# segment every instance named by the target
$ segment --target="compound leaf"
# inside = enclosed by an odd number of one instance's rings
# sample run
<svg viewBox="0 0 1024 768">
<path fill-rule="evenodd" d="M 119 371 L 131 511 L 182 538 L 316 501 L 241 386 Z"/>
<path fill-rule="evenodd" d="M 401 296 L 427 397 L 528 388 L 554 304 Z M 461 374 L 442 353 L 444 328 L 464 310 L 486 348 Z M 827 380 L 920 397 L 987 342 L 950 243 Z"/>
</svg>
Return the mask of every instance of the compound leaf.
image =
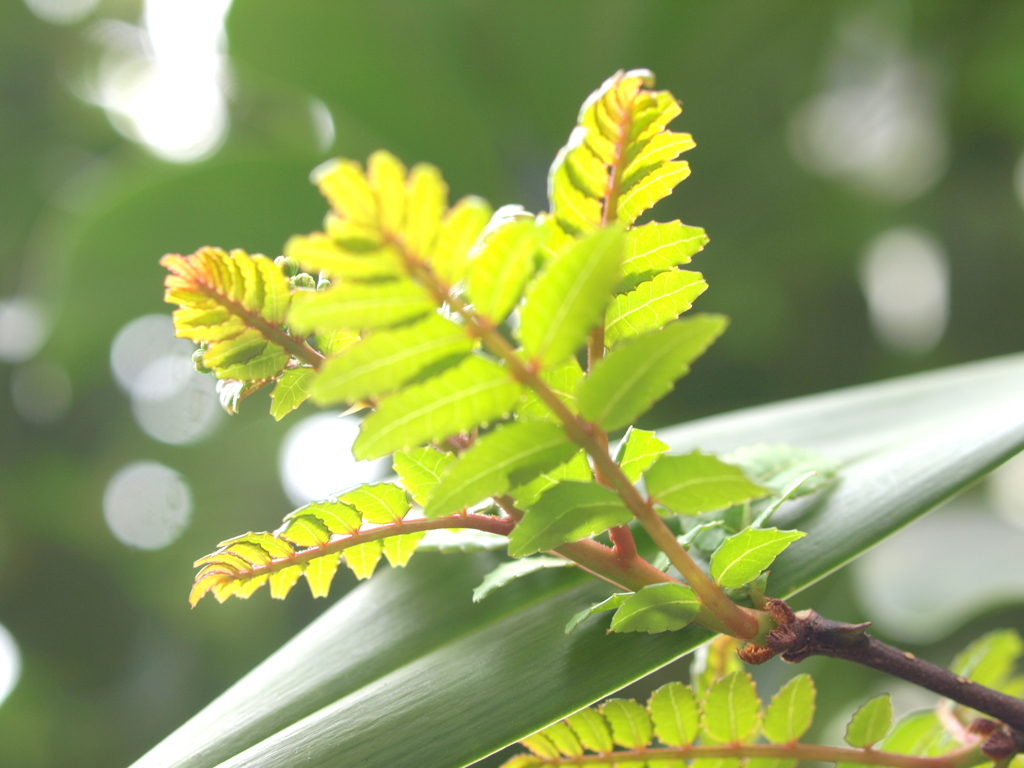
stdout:
<svg viewBox="0 0 1024 768">
<path fill-rule="evenodd" d="M 377 332 L 347 350 L 344 355 L 330 359 L 325 363 L 312 388 L 313 399 L 319 404 L 328 405 L 340 402 L 356 403 L 369 397 L 382 395 L 398 388 L 430 366 L 449 361 L 456 361 L 470 352 L 476 343 L 459 326 L 433 313 L 410 326 Z"/>
<path fill-rule="evenodd" d="M 439 484 L 435 487 L 425 508 L 426 517 L 432 518 L 453 513 L 470 506 L 487 497 L 504 494 L 511 488 L 531 481 L 542 473 L 552 470 L 572 458 L 578 449 L 561 427 L 545 422 L 522 421 L 500 426 L 479 440 L 445 471 Z"/>
<path fill-rule="evenodd" d="M 788 681 L 772 699 L 764 714 L 763 733 L 770 742 L 782 744 L 796 743 L 810 727 L 814 716 L 816 691 L 812 678 L 806 674 L 801 674 Z"/>
<path fill-rule="evenodd" d="M 707 244 L 708 238 L 702 228 L 686 226 L 677 220 L 669 222 L 651 222 L 627 231 L 626 238 L 625 256 L 622 266 L 623 289 L 628 290 L 664 271 L 690 262 L 693 256 Z"/>
<path fill-rule="evenodd" d="M 416 502 L 422 506 L 426 504 L 429 497 L 447 467 L 456 460 L 455 456 L 428 446 L 396 452 L 393 458 L 393 467 L 405 487 Z"/>
<path fill-rule="evenodd" d="M 719 509 L 767 495 L 766 490 L 748 480 L 739 468 L 725 463 L 713 456 L 695 451 L 684 456 L 664 456 L 657 460 L 644 476 L 648 491 L 655 500 L 677 514 L 694 515 Z"/>
<path fill-rule="evenodd" d="M 431 441 L 437 441 L 506 416 L 514 407 L 521 394 L 521 386 L 512 379 L 504 368 L 482 357 L 471 355 L 456 366 L 425 382 L 411 386 L 381 401 L 376 410 L 363 421 L 359 435 L 353 447 L 353 454 L 360 460 L 380 457 L 397 450 L 418 446 Z"/>
<path fill-rule="evenodd" d="M 723 744 L 745 743 L 751 740 L 757 735 L 761 704 L 757 696 L 753 681 L 749 674 L 741 671 L 734 671 L 711 685 L 704 699 L 702 727 L 705 734 L 712 741 Z"/>
<path fill-rule="evenodd" d="M 496 325 L 502 322 L 520 299 L 524 287 L 534 272 L 536 255 L 538 250 L 538 230 L 533 220 L 515 220 L 500 227 L 486 238 L 481 249 L 472 260 L 468 269 L 467 290 L 477 313 Z"/>
<path fill-rule="evenodd" d="M 564 480 L 593 481 L 593 476 L 585 452 L 581 450 L 574 455 L 569 461 L 547 472 L 543 473 L 528 483 L 512 490 L 511 495 L 519 508 L 527 508 L 533 505 L 545 491 Z"/>
<path fill-rule="evenodd" d="M 711 560 L 711 575 L 719 585 L 725 588 L 737 588 L 755 579 L 763 571 L 770 566 L 774 559 L 792 543 L 806 535 L 799 531 L 780 531 L 774 528 L 760 529 L 748 528 L 728 538 L 713 554 Z"/>
<path fill-rule="evenodd" d="M 628 699 L 610 699 L 601 706 L 601 712 L 611 727 L 612 733 L 612 740 L 617 744 L 627 749 L 643 749 L 649 744 L 653 735 L 653 728 L 650 716 L 646 709 L 635 701 Z"/>
<path fill-rule="evenodd" d="M 690 623 L 697 614 L 701 604 L 692 589 L 682 584 L 668 583 L 645 586 L 625 600 L 612 618 L 611 627 L 612 632 L 639 632 L 656 633 L 681 629 Z"/>
<path fill-rule="evenodd" d="M 690 319 L 674 321 L 665 327 L 620 344 L 607 355 L 580 386 L 577 397 L 581 415 L 608 431 L 623 427 L 631 423 L 654 403 L 672 390 L 675 381 L 687 373 L 691 362 L 702 354 L 725 329 L 727 320 L 721 315 L 699 315 Z"/>
<path fill-rule="evenodd" d="M 612 527 L 625 524 L 633 518 L 632 514 L 615 493 L 605 487 L 592 483 L 573 481 L 563 481 L 545 492 L 541 497 L 526 513 L 510 534 L 509 554 L 514 557 L 520 557 L 542 551 L 553 549 L 565 543 L 575 541 L 604 531 Z"/>
<path fill-rule="evenodd" d="M 569 716 L 565 721 L 577 736 L 585 749 L 602 754 L 611 752 L 614 746 L 607 720 L 597 711 L 587 707 Z"/>
<path fill-rule="evenodd" d="M 536 556 L 514 560 L 502 564 L 485 576 L 480 585 L 473 590 L 473 601 L 478 603 L 494 591 L 516 579 L 543 569 L 567 567 L 575 564 L 571 561 L 561 558 L 546 556 Z"/>
<path fill-rule="evenodd" d="M 846 729 L 845 738 L 848 744 L 856 748 L 869 748 L 883 739 L 892 727 L 892 709 L 891 698 L 889 694 L 884 694 L 868 701 L 856 711 Z"/>
<path fill-rule="evenodd" d="M 385 282 L 362 283 L 345 281 L 324 291 L 302 291 L 294 297 L 287 321 L 293 330 L 302 333 L 338 329 L 376 329 L 390 327 L 423 316 L 437 307 L 430 295 L 417 283 L 405 279 Z"/>
<path fill-rule="evenodd" d="M 518 332 L 525 354 L 541 368 L 557 365 L 573 354 L 585 341 L 588 331 L 601 320 L 610 292 L 617 282 L 623 253 L 624 235 L 620 229 L 610 228 L 595 232 L 581 240 L 547 267 L 528 287 Z"/>
<path fill-rule="evenodd" d="M 605 326 L 605 343 L 610 347 L 623 339 L 634 338 L 647 332 L 660 328 L 690 308 L 695 298 L 706 290 L 707 284 L 699 273 L 677 270 L 669 270 L 655 276 L 652 280 L 641 283 L 628 293 L 617 296 L 613 299 L 606 313 Z"/>
<path fill-rule="evenodd" d="M 636 483 L 642 475 L 664 452 L 668 450 L 669 446 L 658 439 L 653 431 L 645 431 L 630 427 L 622 439 L 616 452 L 616 459 L 625 475 L 631 482 Z"/>
<path fill-rule="evenodd" d="M 678 747 L 688 746 L 693 743 L 699 732 L 700 711 L 695 696 L 690 688 L 678 682 L 670 682 L 654 691 L 649 701 L 648 706 L 654 725 L 654 731 L 659 741 L 667 746 Z"/>
<path fill-rule="evenodd" d="M 309 386 L 316 372 L 312 368 L 304 367 L 297 367 L 285 371 L 278 379 L 271 396 L 271 414 L 278 422 L 286 415 L 300 406 L 309 396 Z"/>
</svg>

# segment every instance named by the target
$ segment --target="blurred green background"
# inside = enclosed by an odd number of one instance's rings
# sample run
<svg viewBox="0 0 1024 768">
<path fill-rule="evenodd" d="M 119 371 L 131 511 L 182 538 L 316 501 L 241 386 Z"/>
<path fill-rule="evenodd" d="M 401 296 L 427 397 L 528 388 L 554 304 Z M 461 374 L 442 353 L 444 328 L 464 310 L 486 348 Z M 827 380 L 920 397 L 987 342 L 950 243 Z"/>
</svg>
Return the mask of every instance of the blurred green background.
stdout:
<svg viewBox="0 0 1024 768">
<path fill-rule="evenodd" d="M 310 169 L 333 155 L 363 158 L 377 147 L 442 167 L 455 199 L 467 193 L 543 210 L 547 166 L 570 132 L 582 99 L 618 68 L 648 67 L 685 105 L 675 129 L 694 133 L 693 174 L 655 213 L 706 228 L 712 241 L 695 263 L 712 285 L 698 307 L 731 315 L 730 331 L 649 418 L 650 425 L 1020 350 L 1024 259 L 1024 5 L 1018 2 L 700 2 L 633 0 L 481 2 L 206 0 L 1 0 L 0 13 L 0 767 L 127 765 L 355 585 L 350 573 L 338 574 L 329 601 L 314 602 L 302 588 L 280 604 L 262 591 L 249 600 L 187 608 L 192 562 L 230 534 L 272 528 L 301 499 L 345 483 L 339 419 L 313 419 L 309 405 L 278 425 L 268 416 L 265 392 L 246 401 L 239 417 L 221 415 L 210 381 L 189 371 L 189 345 L 171 340 L 158 257 L 211 244 L 277 255 L 288 235 L 317 228 L 326 208 L 307 179 Z M 1024 470 L 1011 463 L 987 483 L 799 599 L 838 619 L 875 619 L 880 633 L 941 664 L 984 627 L 1024 625 Z M 835 667 L 818 711 L 825 739 L 838 733 L 830 722 L 883 682 L 857 670 Z M 764 696 L 794 671 L 776 662 L 759 672 Z M 899 687 L 897 708 L 929 703 L 922 695 Z"/>
</svg>

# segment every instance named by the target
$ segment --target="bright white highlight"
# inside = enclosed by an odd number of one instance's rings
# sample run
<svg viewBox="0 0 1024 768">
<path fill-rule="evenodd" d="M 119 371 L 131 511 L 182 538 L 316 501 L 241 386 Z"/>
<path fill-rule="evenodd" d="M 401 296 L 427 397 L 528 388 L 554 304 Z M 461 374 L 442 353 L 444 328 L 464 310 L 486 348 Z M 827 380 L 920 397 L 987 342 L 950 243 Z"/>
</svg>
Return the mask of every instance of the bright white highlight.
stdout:
<svg viewBox="0 0 1024 768">
<path fill-rule="evenodd" d="M 866 17 L 849 21 L 839 31 L 839 41 L 831 61 L 828 87 L 800 107 L 790 125 L 790 147 L 797 161 L 811 172 L 843 181 L 875 197 L 901 203 L 922 195 L 942 177 L 947 165 L 948 141 L 934 82 L 927 69 L 907 54 L 897 33 L 876 18 Z"/>
<path fill-rule="evenodd" d="M 882 233 L 869 246 L 861 262 L 860 283 L 867 303 L 872 326 L 880 340 L 893 350 L 913 355 L 920 355 L 931 351 L 940 341 L 946 329 L 949 311 L 949 271 L 946 257 L 940 245 L 928 233 L 912 228 L 895 228 Z"/>
<path fill-rule="evenodd" d="M 41 307 L 35 300 L 22 296 L 16 296 L 0 300 L 0 362 L 16 363 L 24 361 L 35 355 L 45 342 L 48 334 L 47 324 Z"/>
<path fill-rule="evenodd" d="M 71 382 L 65 370 L 55 363 L 34 361 L 20 367 L 14 371 L 11 381 L 11 394 L 14 407 L 19 416 L 30 423 L 43 426 L 57 422 L 65 415 L 71 406 L 72 396 Z"/>
<path fill-rule="evenodd" d="M 986 480 L 986 490 L 988 501 L 999 517 L 1017 528 L 1024 530 L 1024 454 L 1019 454 L 990 474 Z"/>
<path fill-rule="evenodd" d="M 50 24 L 69 25 L 83 20 L 93 12 L 98 4 L 99 0 L 25 0 L 25 4 L 34 15 Z"/>
<path fill-rule="evenodd" d="M 119 385 L 131 398 L 133 415 L 139 427 L 152 438 L 169 444 L 189 444 L 208 436 L 219 423 L 222 416 L 214 378 L 196 373 L 190 359 L 195 347 L 188 341 L 175 338 L 172 320 L 168 315 L 146 315 L 131 321 L 119 331 L 112 344 L 110 357 L 112 374 Z"/>
<path fill-rule="evenodd" d="M 228 77 L 224 21 L 232 0 L 146 0 L 141 29 L 124 25 L 108 26 L 105 38 L 107 49 L 101 63 L 95 101 L 105 108 L 113 126 L 126 137 L 142 144 L 158 157 L 173 162 L 193 162 L 206 158 L 218 149 L 226 135 L 229 122 L 225 94 Z"/>
<path fill-rule="evenodd" d="M 13 637 L 4 626 L 0 624 L 0 705 L 7 698 L 17 685 L 21 673 L 22 663 L 20 651 Z"/>
<path fill-rule="evenodd" d="M 318 151 L 326 153 L 333 146 L 336 136 L 336 131 L 333 117 L 329 109 L 323 101 L 311 97 L 309 106 L 311 119 L 316 137 Z"/>
<path fill-rule="evenodd" d="M 123 544 L 143 550 L 156 550 L 167 546 L 175 541 L 189 524 L 192 508 L 192 498 L 188 484 L 177 472 L 157 462 L 135 462 L 120 469 L 109 481 L 104 492 L 103 503 L 104 518 L 111 532 Z"/>
<path fill-rule="evenodd" d="M 287 433 L 279 452 L 279 470 L 284 490 L 291 501 L 298 505 L 325 498 L 354 485 L 380 480 L 390 471 L 388 459 L 369 461 L 356 461 L 350 451 L 358 433 L 359 420 L 352 416 L 339 418 L 338 413 L 323 413 L 303 419 Z"/>
</svg>

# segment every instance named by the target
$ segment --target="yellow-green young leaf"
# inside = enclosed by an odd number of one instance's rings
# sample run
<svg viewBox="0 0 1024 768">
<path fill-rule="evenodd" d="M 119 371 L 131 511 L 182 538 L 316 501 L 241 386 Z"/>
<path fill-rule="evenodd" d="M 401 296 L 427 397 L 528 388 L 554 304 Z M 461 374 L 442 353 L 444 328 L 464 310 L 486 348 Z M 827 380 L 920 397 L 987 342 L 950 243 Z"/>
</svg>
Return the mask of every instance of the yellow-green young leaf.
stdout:
<svg viewBox="0 0 1024 768">
<path fill-rule="evenodd" d="M 383 543 L 379 540 L 375 540 L 349 547 L 342 551 L 347 565 L 360 581 L 370 577 L 381 557 L 383 549 Z"/>
<path fill-rule="evenodd" d="M 669 446 L 658 439 L 653 431 L 640 430 L 630 427 L 620 442 L 617 450 L 615 459 L 628 479 L 635 484 L 642 475 L 664 452 L 668 450 Z"/>
<path fill-rule="evenodd" d="M 370 155 L 367 162 L 367 180 L 377 199 L 381 229 L 390 232 L 397 232 L 405 220 L 406 198 L 405 182 L 407 172 L 405 166 L 396 158 L 385 150 L 379 150 Z"/>
<path fill-rule="evenodd" d="M 323 527 L 327 534 L 344 535 L 351 535 L 357 532 L 361 525 L 362 521 L 359 511 L 354 507 L 339 500 L 323 500 L 309 503 L 286 516 L 285 521 L 306 517 L 316 519 Z M 302 546 L 318 546 L 323 542 L 313 542 Z"/>
<path fill-rule="evenodd" d="M 297 582 L 302 575 L 304 569 L 300 566 L 296 565 L 285 568 L 270 575 L 268 580 L 270 589 L 271 598 L 276 599 L 284 599 Z"/>
<path fill-rule="evenodd" d="M 678 682 L 670 682 L 654 691 L 648 705 L 654 724 L 655 734 L 660 742 L 670 747 L 684 747 L 692 744 L 699 732 L 700 711 L 695 697 L 691 689 Z"/>
<path fill-rule="evenodd" d="M 291 356 L 282 347 L 260 338 L 260 331 L 248 330 L 235 339 L 213 342 L 203 357 L 203 361 L 206 366 L 213 369 L 218 379 L 244 381 L 256 381 L 275 377 L 287 364 Z"/>
<path fill-rule="evenodd" d="M 446 468 L 457 459 L 454 455 L 442 452 L 432 447 L 424 447 L 394 453 L 393 468 L 410 494 L 417 503 L 423 507 Z"/>
<path fill-rule="evenodd" d="M 653 734 L 651 719 L 646 709 L 635 701 L 627 699 L 610 699 L 602 705 L 601 712 L 612 728 L 612 740 L 617 744 L 627 749 L 645 749 L 650 742 Z"/>
<path fill-rule="evenodd" d="M 351 160 L 338 160 L 318 168 L 316 182 L 321 192 L 328 200 L 341 219 L 348 220 L 361 224 L 377 226 L 378 212 L 377 200 L 358 162 Z"/>
<path fill-rule="evenodd" d="M 675 381 L 689 372 L 689 363 L 701 355 L 725 329 L 727 320 L 721 315 L 699 315 L 690 319 L 674 321 L 664 328 L 621 343 L 596 365 L 593 371 L 581 385 L 576 395 L 582 416 L 609 431 L 626 426 L 634 421 L 656 402 L 671 391 Z"/>
<path fill-rule="evenodd" d="M 464 277 L 467 267 L 467 256 L 492 216 L 490 205 L 480 197 L 470 196 L 459 201 L 447 214 L 441 223 L 434 247 L 427 260 L 437 276 L 443 284 L 450 287 Z"/>
<path fill-rule="evenodd" d="M 581 366 L 575 357 L 570 357 L 564 363 L 541 371 L 539 376 L 561 400 L 572 413 L 578 412 L 576 401 L 576 390 L 584 375 Z M 517 411 L 517 416 L 521 418 L 541 419 L 558 423 L 562 422 L 534 390 L 527 390 L 522 402 Z"/>
<path fill-rule="evenodd" d="M 515 756 L 509 760 L 502 764 L 501 768 L 541 768 L 545 763 L 543 759 L 535 755 L 529 754 L 524 754 Z"/>
<path fill-rule="evenodd" d="M 447 204 L 448 188 L 437 168 L 427 164 L 418 164 L 412 168 L 406 183 L 408 198 L 407 218 L 402 234 L 406 248 L 416 257 L 425 261 L 432 254 L 440 224 L 440 220 Z"/>
<path fill-rule="evenodd" d="M 360 460 L 378 458 L 394 451 L 418 446 L 445 438 L 506 416 L 514 408 L 522 389 L 502 366 L 472 354 L 458 365 L 427 381 L 407 388 L 381 401 L 375 412 L 365 419 L 353 448 L 354 455 Z"/>
<path fill-rule="evenodd" d="M 520 557 L 546 550 L 602 532 L 612 527 L 625 524 L 633 518 L 632 514 L 615 493 L 602 486 L 592 483 L 564 481 L 545 492 L 538 502 L 528 509 L 522 520 L 515 527 L 509 537 L 509 554 L 513 557 Z"/>
<path fill-rule="evenodd" d="M 737 671 L 731 673 L 711 686 L 704 699 L 702 726 L 704 732 L 711 741 L 722 744 L 731 744 L 749 742 L 757 735 L 761 703 L 757 696 L 754 684 L 749 674 Z"/>
<path fill-rule="evenodd" d="M 373 524 L 395 524 L 403 519 L 411 507 L 405 490 L 391 483 L 363 484 L 338 496 L 338 501 L 347 504 L 356 509 L 363 520 Z"/>
<path fill-rule="evenodd" d="M 796 743 L 811 726 L 815 709 L 816 690 L 812 678 L 806 674 L 801 674 L 788 681 L 773 698 L 765 712 L 763 726 L 764 735 L 771 742 L 781 744 Z"/>
<path fill-rule="evenodd" d="M 196 561 L 195 566 L 199 568 L 189 599 L 193 608 L 205 594 L 212 591 L 216 599 L 221 602 L 233 595 L 246 598 L 267 580 L 267 575 L 252 577 L 255 570 L 268 565 L 274 560 L 291 557 L 295 551 L 289 543 L 266 532 L 250 533 L 221 542 L 217 551 Z M 293 570 L 288 567 L 281 572 Z"/>
<path fill-rule="evenodd" d="M 293 513 L 286 518 L 286 523 L 278 533 L 281 538 L 300 548 L 319 548 L 328 543 L 331 537 L 331 533 L 321 520 L 311 515 L 301 515 Z"/>
<path fill-rule="evenodd" d="M 590 751 L 602 754 L 612 751 L 613 745 L 611 734 L 607 721 L 600 713 L 593 709 L 588 708 L 578 711 L 564 720 L 570 727 L 579 739 L 584 748 Z"/>
<path fill-rule="evenodd" d="M 713 554 L 711 560 L 711 575 L 719 585 L 725 588 L 738 588 L 758 577 L 760 573 L 769 567 L 776 557 L 793 542 L 807 535 L 799 531 L 780 531 L 776 528 L 760 529 L 748 528 L 728 538 Z"/>
<path fill-rule="evenodd" d="M 612 632 L 639 632 L 656 633 L 679 630 L 688 625 L 698 613 L 701 604 L 693 591 L 688 587 L 673 583 L 665 583 L 645 586 L 624 601 L 612 618 L 611 627 Z"/>
<path fill-rule="evenodd" d="M 575 565 L 572 561 L 561 558 L 546 556 L 538 556 L 514 560 L 502 564 L 486 575 L 480 585 L 473 590 L 473 602 L 478 602 L 482 600 L 494 591 L 518 578 L 544 569 L 565 567 Z"/>
<path fill-rule="evenodd" d="M 625 257 L 622 266 L 623 289 L 628 290 L 664 271 L 690 262 L 693 256 L 707 244 L 708 238 L 702 228 L 686 226 L 677 220 L 669 222 L 652 222 L 627 231 Z"/>
<path fill-rule="evenodd" d="M 591 470 L 584 451 L 579 451 L 567 462 L 548 472 L 542 474 L 528 483 L 512 490 L 511 495 L 519 508 L 527 508 L 533 505 L 545 491 L 564 480 L 575 480 L 588 482 L 593 480 L 593 474 Z"/>
<path fill-rule="evenodd" d="M 643 213 L 665 197 L 671 194 L 675 186 L 690 175 L 690 169 L 686 161 L 676 161 L 666 163 L 636 180 L 632 187 L 622 195 L 619 201 L 617 214 L 618 222 L 625 227 L 630 226 Z"/>
<path fill-rule="evenodd" d="M 560 757 L 559 751 L 547 736 L 542 733 L 536 733 L 529 737 L 520 741 L 520 743 L 532 752 L 539 757 L 547 759 L 556 759 Z"/>
<path fill-rule="evenodd" d="M 303 572 L 313 597 L 326 597 L 340 561 L 341 553 L 339 552 L 320 557 L 307 562 Z"/>
<path fill-rule="evenodd" d="M 459 326 L 432 313 L 413 325 L 377 332 L 324 364 L 312 388 L 313 399 L 319 404 L 326 405 L 342 402 L 354 403 L 395 390 L 429 367 L 448 362 L 454 363 L 470 352 L 475 343 Z"/>
<path fill-rule="evenodd" d="M 695 451 L 684 456 L 664 456 L 657 460 L 644 476 L 648 491 L 655 500 L 677 514 L 694 515 L 719 509 L 766 496 L 766 490 L 748 480 L 739 468 L 725 463 L 713 456 Z"/>
<path fill-rule="evenodd" d="M 583 748 L 578 738 L 568 725 L 563 721 L 559 721 L 540 732 L 549 739 L 555 746 L 561 754 L 567 757 L 579 757 L 583 755 Z"/>
<path fill-rule="evenodd" d="M 572 355 L 585 342 L 588 331 L 601 320 L 610 292 L 617 282 L 623 253 L 624 236 L 621 230 L 609 228 L 594 233 L 581 240 L 566 253 L 549 265 L 528 287 L 518 332 L 525 354 L 542 368 L 556 365 Z"/>
<path fill-rule="evenodd" d="M 813 477 L 800 484 L 790 498 L 795 498 L 813 493 L 831 481 L 840 468 L 839 462 L 827 458 L 816 452 L 784 444 L 758 444 L 737 449 L 725 457 L 728 463 L 741 467 L 748 478 L 778 495 L 782 494 L 793 482 L 808 472 L 816 473 Z"/>
<path fill-rule="evenodd" d="M 694 299 L 706 290 L 707 285 L 700 273 L 676 270 L 670 270 L 654 276 L 653 280 L 641 283 L 632 291 L 614 298 L 606 313 L 605 342 L 610 347 L 622 339 L 633 338 L 662 326 L 690 308 Z"/>
<path fill-rule="evenodd" d="M 1003 685 L 1014 669 L 1024 649 L 1024 643 L 1016 630 L 1002 629 L 990 632 L 974 641 L 956 656 L 951 666 L 951 670 L 954 674 L 970 679 L 981 685 L 998 688 Z"/>
<path fill-rule="evenodd" d="M 634 593 L 617 593 L 604 600 L 589 607 L 575 614 L 566 625 L 565 630 L 566 635 L 570 634 L 576 627 L 589 617 L 597 613 L 616 610 Z"/>
<path fill-rule="evenodd" d="M 857 710 L 847 727 L 845 737 L 846 742 L 856 748 L 869 748 L 883 739 L 892 727 L 892 707 L 890 694 L 884 694 L 868 701 Z"/>
<path fill-rule="evenodd" d="M 362 280 L 386 278 L 396 278 L 402 275 L 402 269 L 398 254 L 391 245 L 368 251 L 354 251 L 343 248 L 336 239 L 328 234 L 316 232 L 307 236 L 297 235 L 290 238 L 284 248 L 284 255 L 296 261 L 304 271 L 314 274 L 324 270 L 332 278 Z"/>
<path fill-rule="evenodd" d="M 939 720 L 934 709 L 910 713 L 902 718 L 879 746 L 880 751 L 908 754 L 926 757 L 932 757 L 945 754 L 960 746 Z"/>
<path fill-rule="evenodd" d="M 404 567 L 414 553 L 426 532 L 416 532 L 418 533 L 405 534 L 389 537 L 383 540 L 383 553 L 392 567 Z"/>
<path fill-rule="evenodd" d="M 278 421 L 293 410 L 299 407 L 309 396 L 309 385 L 315 374 L 314 368 L 299 367 L 287 370 L 279 377 L 274 389 L 271 394 L 271 415 Z"/>
<path fill-rule="evenodd" d="M 374 329 L 390 327 L 422 316 L 435 309 L 435 303 L 423 288 L 407 279 L 387 282 L 364 283 L 344 282 L 325 291 L 314 292 L 304 291 L 295 295 L 288 318 L 289 325 L 294 331 L 305 334 L 333 329 Z"/>
<path fill-rule="evenodd" d="M 538 245 L 538 228 L 532 220 L 515 220 L 503 225 L 486 237 L 483 245 L 469 265 L 467 283 L 467 292 L 474 305 L 476 312 L 495 325 L 502 322 L 520 299 L 524 287 L 534 271 Z"/>
<path fill-rule="evenodd" d="M 511 488 L 526 483 L 568 461 L 578 450 L 562 428 L 546 422 L 522 421 L 500 426 L 479 440 L 446 470 L 439 484 L 435 487 L 425 508 L 425 516 L 432 518 L 457 512 L 488 497 L 504 494 Z"/>
<path fill-rule="evenodd" d="M 314 337 L 317 349 L 325 356 L 335 356 L 354 345 L 360 341 L 360 336 L 358 332 L 345 329 L 337 329 L 318 333 Z"/>
</svg>

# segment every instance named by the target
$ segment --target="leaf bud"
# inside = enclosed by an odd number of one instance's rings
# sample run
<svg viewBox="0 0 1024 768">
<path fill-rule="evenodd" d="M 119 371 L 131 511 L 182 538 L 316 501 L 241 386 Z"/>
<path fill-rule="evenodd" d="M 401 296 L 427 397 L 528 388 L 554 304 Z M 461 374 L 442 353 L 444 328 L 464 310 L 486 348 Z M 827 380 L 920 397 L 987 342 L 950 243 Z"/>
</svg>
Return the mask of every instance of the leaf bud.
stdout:
<svg viewBox="0 0 1024 768">
<path fill-rule="evenodd" d="M 289 282 L 291 287 L 298 290 L 316 290 L 316 282 L 312 276 L 306 273 L 300 273 L 290 278 Z"/>
<path fill-rule="evenodd" d="M 209 374 L 214 372 L 204 364 L 203 359 L 206 350 L 201 347 L 194 351 L 191 360 L 194 368 L 198 373 L 205 374 Z"/>
<path fill-rule="evenodd" d="M 291 278 L 299 274 L 299 264 L 293 259 L 282 255 L 275 258 L 274 263 L 281 269 L 285 276 Z"/>
<path fill-rule="evenodd" d="M 331 281 L 324 277 L 322 277 L 317 281 L 316 288 L 317 291 L 323 291 L 327 289 L 331 286 Z"/>
</svg>

